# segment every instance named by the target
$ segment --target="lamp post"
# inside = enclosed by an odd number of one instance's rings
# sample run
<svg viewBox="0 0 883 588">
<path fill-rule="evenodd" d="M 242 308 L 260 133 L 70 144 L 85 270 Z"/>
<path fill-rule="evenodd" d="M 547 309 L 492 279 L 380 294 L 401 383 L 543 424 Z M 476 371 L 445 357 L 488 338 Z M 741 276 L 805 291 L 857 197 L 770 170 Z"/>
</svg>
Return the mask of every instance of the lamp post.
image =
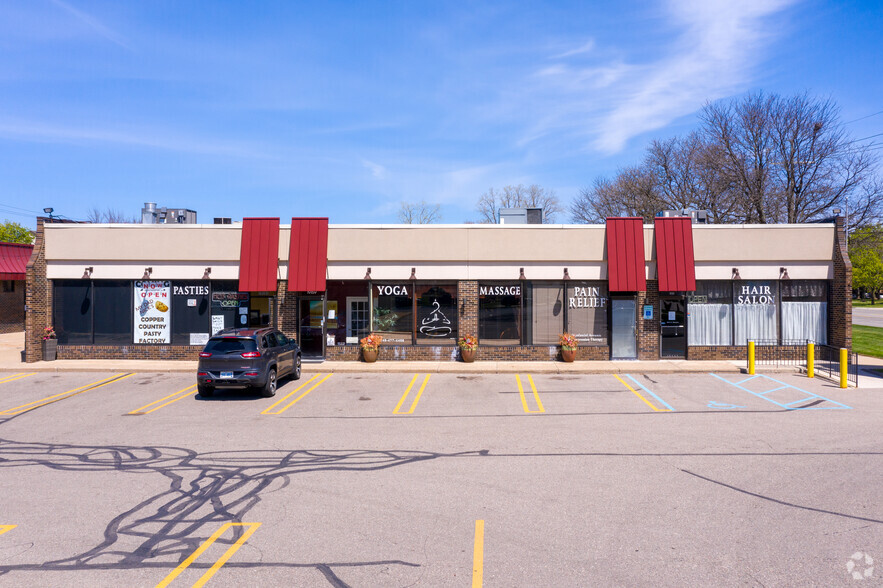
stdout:
<svg viewBox="0 0 883 588">
<path fill-rule="evenodd" d="M 54 212 L 54 208 L 50 207 L 47 207 L 43 209 L 43 212 L 49 215 L 49 219 L 52 220 L 53 217 L 52 214 Z"/>
</svg>

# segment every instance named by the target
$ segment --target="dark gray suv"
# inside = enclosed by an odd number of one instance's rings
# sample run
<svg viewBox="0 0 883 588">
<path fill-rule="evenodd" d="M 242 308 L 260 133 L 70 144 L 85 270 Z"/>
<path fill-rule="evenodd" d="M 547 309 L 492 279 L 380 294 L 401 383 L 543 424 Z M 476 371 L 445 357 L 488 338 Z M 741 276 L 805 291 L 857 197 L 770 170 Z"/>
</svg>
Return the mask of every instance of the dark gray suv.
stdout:
<svg viewBox="0 0 883 588">
<path fill-rule="evenodd" d="M 295 380 L 301 377 L 301 351 L 296 342 L 290 340 L 280 331 L 270 328 L 247 329 L 243 328 L 224 329 L 210 338 L 203 351 L 199 353 L 197 384 L 199 394 L 203 397 L 210 397 L 216 388 L 254 387 L 260 389 L 265 397 L 275 396 L 277 380 L 289 374 Z"/>
</svg>

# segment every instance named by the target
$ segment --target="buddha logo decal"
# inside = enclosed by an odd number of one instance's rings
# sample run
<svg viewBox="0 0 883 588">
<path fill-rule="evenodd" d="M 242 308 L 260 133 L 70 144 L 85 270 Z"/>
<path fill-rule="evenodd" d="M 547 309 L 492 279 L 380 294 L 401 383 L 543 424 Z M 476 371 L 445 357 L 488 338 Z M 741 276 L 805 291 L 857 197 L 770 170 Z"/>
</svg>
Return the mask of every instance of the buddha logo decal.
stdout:
<svg viewBox="0 0 883 588">
<path fill-rule="evenodd" d="M 433 300 L 433 308 L 430 312 L 429 316 L 421 321 L 421 325 L 418 330 L 422 334 L 428 337 L 446 337 L 450 335 L 452 331 L 450 326 L 451 322 L 447 318 L 440 310 L 440 305 L 437 300 Z"/>
</svg>

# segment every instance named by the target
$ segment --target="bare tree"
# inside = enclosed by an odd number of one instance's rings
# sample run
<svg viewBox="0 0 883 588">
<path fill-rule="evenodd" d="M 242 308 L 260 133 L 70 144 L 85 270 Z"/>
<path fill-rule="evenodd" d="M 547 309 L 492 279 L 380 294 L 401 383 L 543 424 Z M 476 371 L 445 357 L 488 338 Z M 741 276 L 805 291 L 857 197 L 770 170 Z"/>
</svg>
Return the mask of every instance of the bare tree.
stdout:
<svg viewBox="0 0 883 588">
<path fill-rule="evenodd" d="M 516 186 L 508 185 L 499 190 L 491 188 L 480 197 L 477 206 L 481 223 L 497 223 L 500 209 L 513 208 L 544 208 L 544 223 L 553 223 L 558 213 L 562 212 L 562 206 L 554 191 L 545 189 L 535 184 L 526 187 L 521 184 Z"/>
<path fill-rule="evenodd" d="M 398 214 L 399 222 L 406 224 L 429 224 L 441 221 L 441 214 L 440 205 L 427 203 L 425 200 L 418 203 L 412 203 L 402 202 Z"/>
<path fill-rule="evenodd" d="M 94 223 L 117 223 L 134 224 L 139 222 L 137 218 L 133 216 L 129 216 L 118 210 L 108 207 L 103 211 L 93 206 L 87 213 L 87 221 Z"/>
<path fill-rule="evenodd" d="M 612 181 L 605 178 L 596 178 L 592 189 L 582 189 L 570 208 L 572 221 L 577 223 L 586 222 L 592 223 L 601 222 L 607 217 L 616 216 L 640 216 L 649 222 L 663 205 L 658 193 L 655 179 L 645 166 L 637 166 L 620 170 Z"/>
<path fill-rule="evenodd" d="M 830 216 L 832 208 L 849 209 L 850 226 L 859 227 L 879 222 L 883 210 L 883 182 L 876 173 L 878 161 L 873 154 L 873 145 L 860 144 L 849 137 L 839 120 L 838 108 L 829 100 L 816 99 L 805 94 L 784 97 L 756 92 L 739 99 L 706 104 L 700 115 L 702 127 L 685 137 L 652 142 L 639 166 L 622 169 L 612 179 L 598 178 L 591 189 L 582 190 L 570 209 L 574 222 L 596 222 L 606 216 L 622 214 L 641 215 L 648 219 L 661 210 L 692 208 L 710 210 L 715 222 L 754 223 L 801 223 Z"/>
</svg>

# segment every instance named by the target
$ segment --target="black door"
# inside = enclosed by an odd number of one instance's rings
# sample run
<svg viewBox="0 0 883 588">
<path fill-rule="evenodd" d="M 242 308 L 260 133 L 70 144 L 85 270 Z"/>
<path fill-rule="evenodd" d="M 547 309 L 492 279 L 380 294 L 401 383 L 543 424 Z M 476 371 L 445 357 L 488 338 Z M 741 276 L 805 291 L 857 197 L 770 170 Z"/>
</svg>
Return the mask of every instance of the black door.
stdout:
<svg viewBox="0 0 883 588">
<path fill-rule="evenodd" d="M 685 301 L 683 297 L 660 298 L 661 358 L 686 358 L 686 324 Z"/>
<path fill-rule="evenodd" d="M 308 299 L 300 298 L 299 303 L 299 341 L 303 358 L 324 358 L 324 301 L 320 299 Z"/>
</svg>

